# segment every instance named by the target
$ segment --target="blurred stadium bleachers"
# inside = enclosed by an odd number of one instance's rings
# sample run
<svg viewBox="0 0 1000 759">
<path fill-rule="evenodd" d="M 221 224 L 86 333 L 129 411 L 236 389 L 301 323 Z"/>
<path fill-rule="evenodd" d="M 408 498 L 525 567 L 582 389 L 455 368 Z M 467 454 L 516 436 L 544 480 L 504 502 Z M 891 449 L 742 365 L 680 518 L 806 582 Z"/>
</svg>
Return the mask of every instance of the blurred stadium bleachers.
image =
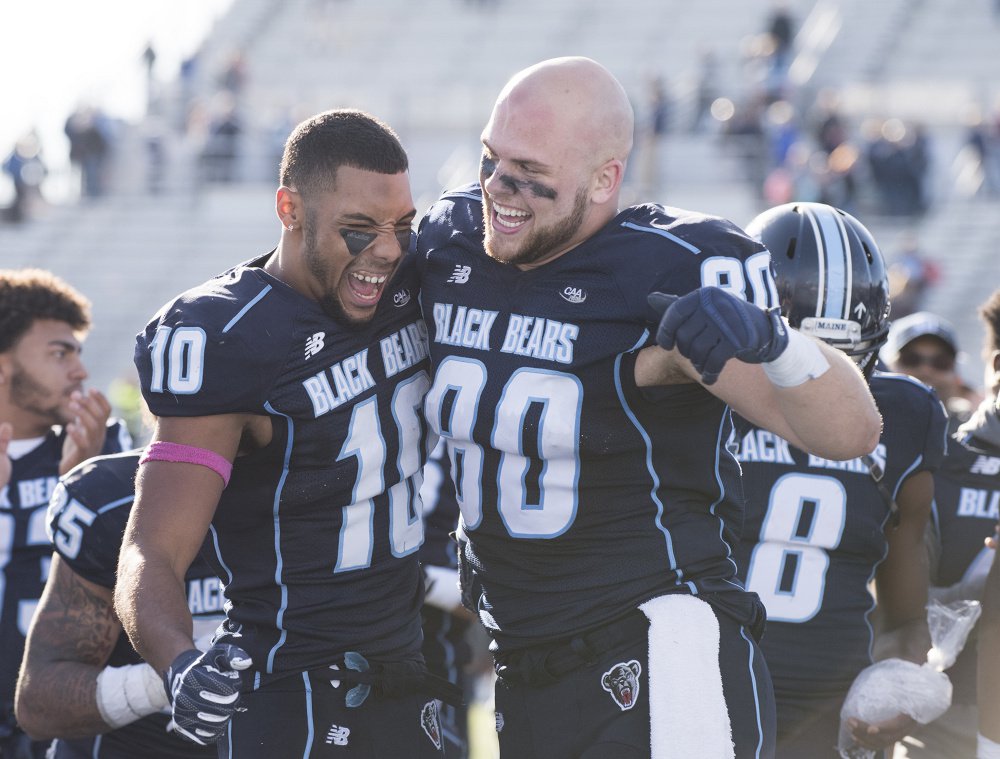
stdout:
<svg viewBox="0 0 1000 759">
<path fill-rule="evenodd" d="M 272 201 L 282 139 L 297 120 L 321 109 L 349 106 L 370 110 L 397 128 L 411 156 L 414 197 L 421 212 L 444 187 L 475 178 L 479 134 L 497 92 L 513 71 L 556 55 L 583 54 L 605 63 L 624 83 L 643 119 L 648 80 L 661 75 L 671 88 L 674 128 L 667 134 L 658 157 L 662 186 L 657 201 L 725 216 L 743 225 L 763 207 L 758 189 L 749 182 L 738 154 L 726 149 L 718 128 L 684 130 L 695 100 L 700 55 L 711 49 L 717 58 L 716 90 L 735 101 L 753 85 L 752 50 L 775 4 L 769 0 L 633 0 L 627 4 L 593 0 L 236 0 L 205 41 L 188 91 L 179 82 L 163 96 L 154 115 L 125 129 L 118 147 L 111 191 L 103 198 L 49 208 L 25 225 L 0 225 L 0 266 L 42 266 L 63 276 L 93 299 L 95 327 L 87 346 L 93 384 L 104 389 L 115 377 L 130 376 L 134 334 L 167 298 L 240 261 L 268 250 L 279 237 Z M 1000 203 L 976 192 L 979 182 L 964 145 L 964 116 L 971 106 L 990 108 L 1000 94 L 1000 23 L 992 15 L 991 0 L 788 0 L 784 4 L 797 20 L 796 56 L 788 73 L 803 103 L 824 88 L 837 88 L 845 115 L 855 127 L 866 117 L 896 117 L 926 124 L 932 139 L 931 210 L 915 220 L 863 215 L 888 256 L 899 233 L 915 229 L 923 251 L 939 263 L 944 274 L 926 306 L 955 321 L 969 355 L 964 375 L 979 384 L 981 330 L 972 308 L 1000 283 Z M 243 130 L 234 183 L 200 182 L 200 133 L 178 131 L 191 104 L 209 114 L 217 102 L 219 74 L 235 50 L 242 55 L 246 79 L 236 102 Z M 149 142 L 160 140 L 167 164 L 158 192 L 149 189 Z M 626 200 L 637 201 L 636 156 L 630 168 Z"/>
</svg>

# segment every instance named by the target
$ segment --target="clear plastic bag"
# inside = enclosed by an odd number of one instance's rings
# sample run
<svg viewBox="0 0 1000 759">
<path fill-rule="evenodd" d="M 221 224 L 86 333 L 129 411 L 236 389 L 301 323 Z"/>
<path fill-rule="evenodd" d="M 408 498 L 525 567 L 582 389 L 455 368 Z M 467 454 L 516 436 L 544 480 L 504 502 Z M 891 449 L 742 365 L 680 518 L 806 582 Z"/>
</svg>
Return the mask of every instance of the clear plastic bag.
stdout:
<svg viewBox="0 0 1000 759">
<path fill-rule="evenodd" d="M 924 725 L 942 716 L 951 704 L 952 684 L 943 670 L 951 666 L 963 648 L 967 638 L 981 612 L 979 601 L 957 601 L 947 605 L 932 601 L 928 606 L 928 622 L 932 643 L 927 662 L 922 665 L 899 659 L 888 659 L 875 663 L 859 673 L 848 693 L 841 711 L 841 725 L 837 749 L 843 759 L 873 759 L 881 753 L 855 745 L 847 725 L 849 719 L 856 718 L 870 724 L 885 721 L 903 713 Z"/>
</svg>

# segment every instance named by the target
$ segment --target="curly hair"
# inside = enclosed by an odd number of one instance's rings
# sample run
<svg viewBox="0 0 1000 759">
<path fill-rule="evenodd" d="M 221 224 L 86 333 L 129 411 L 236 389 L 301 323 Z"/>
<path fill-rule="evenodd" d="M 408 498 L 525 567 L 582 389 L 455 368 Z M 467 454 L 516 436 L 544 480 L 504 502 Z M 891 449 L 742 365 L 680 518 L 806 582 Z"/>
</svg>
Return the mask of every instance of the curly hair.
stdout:
<svg viewBox="0 0 1000 759">
<path fill-rule="evenodd" d="M 39 269 L 23 269 L 19 270 L 0 270 L 0 353 L 6 352 L 16 345 L 37 319 L 49 319 L 68 323 L 74 331 L 84 332 L 90 328 L 90 303 L 86 298 L 60 278 L 47 271 Z"/>
</svg>

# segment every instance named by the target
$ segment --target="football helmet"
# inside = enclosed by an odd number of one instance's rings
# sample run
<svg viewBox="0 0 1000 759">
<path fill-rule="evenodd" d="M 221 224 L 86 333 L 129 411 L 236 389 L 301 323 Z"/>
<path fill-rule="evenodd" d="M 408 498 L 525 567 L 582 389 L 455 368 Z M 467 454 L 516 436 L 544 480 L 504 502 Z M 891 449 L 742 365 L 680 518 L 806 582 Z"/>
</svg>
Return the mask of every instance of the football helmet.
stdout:
<svg viewBox="0 0 1000 759">
<path fill-rule="evenodd" d="M 746 228 L 748 234 L 763 243 L 771 253 L 781 311 L 792 326 L 805 334 L 812 335 L 853 357 L 867 375 L 874 366 L 876 356 L 888 334 L 889 292 L 885 261 L 871 233 L 853 216 L 832 206 L 814 202 L 797 202 L 778 206 L 757 215 Z"/>
</svg>

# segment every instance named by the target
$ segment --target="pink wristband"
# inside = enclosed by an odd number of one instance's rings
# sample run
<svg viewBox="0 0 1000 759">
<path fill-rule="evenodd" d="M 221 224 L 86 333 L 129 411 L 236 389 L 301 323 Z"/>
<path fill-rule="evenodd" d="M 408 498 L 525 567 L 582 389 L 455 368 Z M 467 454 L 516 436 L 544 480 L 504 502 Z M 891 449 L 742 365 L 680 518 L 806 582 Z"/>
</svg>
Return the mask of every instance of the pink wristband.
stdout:
<svg viewBox="0 0 1000 759">
<path fill-rule="evenodd" d="M 224 486 L 228 485 L 232 470 L 232 464 L 226 458 L 215 452 L 207 449 L 165 441 L 158 441 L 149 444 L 140 460 L 140 464 L 151 461 L 163 461 L 194 464 L 206 467 L 217 473 L 223 480 Z"/>
</svg>

